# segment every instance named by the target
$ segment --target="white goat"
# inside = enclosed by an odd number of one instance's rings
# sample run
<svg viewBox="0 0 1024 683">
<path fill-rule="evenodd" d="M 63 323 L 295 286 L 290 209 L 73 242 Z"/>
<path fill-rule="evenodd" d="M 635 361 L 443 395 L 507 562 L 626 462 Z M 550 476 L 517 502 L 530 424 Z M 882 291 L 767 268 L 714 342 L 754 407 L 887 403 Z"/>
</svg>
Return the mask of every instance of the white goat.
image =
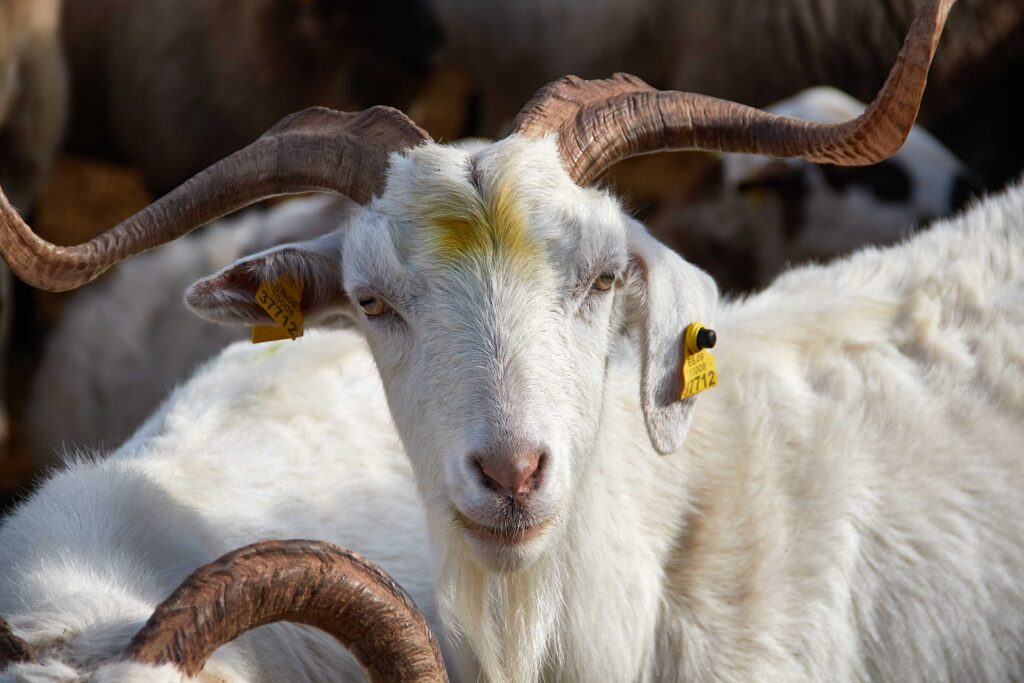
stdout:
<svg viewBox="0 0 1024 683">
<path fill-rule="evenodd" d="M 881 163 L 866 167 L 823 166 L 800 160 L 783 160 L 745 154 L 727 154 L 721 161 L 722 189 L 711 197 L 664 208 L 651 221 L 652 232 L 697 265 L 707 270 L 721 288 L 735 292 L 763 288 L 787 267 L 811 260 L 826 261 L 869 244 L 891 244 L 907 236 L 916 227 L 957 211 L 970 196 L 975 185 L 966 166 L 923 128 L 915 125 L 901 151 Z M 809 120 L 836 123 L 857 117 L 867 106 L 831 87 L 812 88 L 769 107 L 768 111 Z"/>
<path fill-rule="evenodd" d="M 142 247 L 172 238 L 218 211 L 272 191 L 334 185 L 367 206 L 344 231 L 251 256 L 192 286 L 186 298 L 199 313 L 215 320 L 265 323 L 256 288 L 286 276 L 303 284 L 302 307 L 310 321 L 330 312 L 351 315 L 370 348 L 347 332 L 319 335 L 290 347 L 232 348 L 174 397 L 114 458 L 54 478 L 0 530 L 5 585 L 0 604 L 20 636 L 68 667 L 99 667 L 99 681 L 126 672 L 182 681 L 179 672 L 102 664 L 189 566 L 255 536 L 315 533 L 375 553 L 420 595 L 429 569 L 419 514 L 407 495 L 414 477 L 436 552 L 439 608 L 454 639 L 460 678 L 497 680 L 1006 680 L 1022 676 L 1024 505 L 1024 363 L 1019 342 L 1024 321 L 1024 186 L 900 247 L 791 273 L 754 299 L 719 306 L 711 279 L 653 240 L 608 194 L 584 185 L 618 157 L 664 145 L 688 144 L 862 162 L 892 152 L 909 130 L 925 74 L 921 68 L 950 3 L 938 1 L 924 11 L 888 88 L 862 120 L 836 127 L 807 125 L 693 95 L 654 92 L 632 78 L 554 83 L 526 108 L 510 138 L 462 150 L 433 144 L 397 111 L 376 109 L 354 117 L 311 110 L 285 121 L 260 140 L 86 248 L 49 248 L 6 206 L 0 247 L 20 276 L 51 287 L 72 287 Z M 208 672 L 228 681 L 313 679 L 317 666 L 342 674 L 340 657 L 300 630 L 282 627 L 226 647 Z M 680 400 L 681 332 L 694 319 L 718 323 L 722 380 L 694 412 L 696 396 Z M 405 470 L 370 359 L 372 355 L 412 469 Z M 20 663 L 10 670 L 27 678 L 41 671 Z"/>
<path fill-rule="evenodd" d="M 798 269 L 752 300 L 719 307 L 721 385 L 706 394 L 681 452 L 661 458 L 649 448 L 635 396 L 640 354 L 607 325 L 588 342 L 613 347 L 607 379 L 591 378 L 598 388 L 543 407 L 603 414 L 592 446 L 572 464 L 572 507 L 530 552 L 542 555 L 527 571 L 505 574 L 483 570 L 495 549 L 453 526 L 441 487 L 434 483 L 435 531 L 445 570 L 442 597 L 467 637 L 519 611 L 526 641 L 508 641 L 509 676 L 545 652 L 550 675 L 565 680 L 632 680 L 641 677 L 694 680 L 1007 680 L 1022 671 L 997 653 L 1020 651 L 1022 499 L 1021 443 L 1024 367 L 1013 357 L 1024 311 L 1024 185 L 896 248 L 864 253 L 827 268 Z M 106 461 L 71 465 L 16 511 L 0 533 L 0 611 L 53 661 L 10 669 L 8 680 L 73 680 L 118 652 L 157 604 L 192 568 L 237 545 L 268 537 L 314 536 L 346 544 L 383 563 L 433 616 L 426 529 L 406 459 L 391 426 L 372 361 L 358 335 L 338 330 L 266 347 L 235 344 L 180 389 L 137 436 Z M 204 673 L 211 680 L 337 680 L 353 674 L 334 645 L 302 628 L 276 626 L 249 634 L 218 652 Z M 474 619 L 461 615 L 489 590 L 499 600 Z M 447 458 L 410 450 L 424 472 L 443 468 Z M 421 395 L 429 417 L 445 402 Z M 597 236 L 590 229 L 579 236 L 580 247 Z"/>
<path fill-rule="evenodd" d="M 289 241 L 309 239 L 335 229 L 342 223 L 351 203 L 343 199 L 321 195 L 290 201 L 266 211 L 255 210 L 221 222 L 164 248 L 123 264 L 108 277 L 79 293 L 68 303 L 48 340 L 30 391 L 25 416 L 25 435 L 33 462 L 42 469 L 58 461 L 65 451 L 96 451 L 121 445 L 154 410 L 175 386 L 189 377 L 198 366 L 231 342 L 248 336 L 244 330 L 227 326 L 211 326 L 189 312 L 180 299 L 166 296 L 168 292 L 180 292 L 196 279 L 241 257 Z"/>
</svg>

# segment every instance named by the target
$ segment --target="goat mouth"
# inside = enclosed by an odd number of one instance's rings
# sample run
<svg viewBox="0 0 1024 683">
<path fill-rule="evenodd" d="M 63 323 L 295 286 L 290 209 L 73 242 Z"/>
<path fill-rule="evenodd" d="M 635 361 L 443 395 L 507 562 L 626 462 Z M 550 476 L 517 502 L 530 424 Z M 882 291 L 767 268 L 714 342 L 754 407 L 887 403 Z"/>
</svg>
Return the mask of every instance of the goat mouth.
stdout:
<svg viewBox="0 0 1024 683">
<path fill-rule="evenodd" d="M 536 539 L 544 533 L 551 524 L 551 519 L 544 520 L 536 524 L 504 527 L 497 527 L 481 524 L 471 519 L 457 509 L 453 509 L 453 520 L 455 525 L 463 529 L 478 540 L 499 545 L 511 546 L 524 544 Z"/>
</svg>

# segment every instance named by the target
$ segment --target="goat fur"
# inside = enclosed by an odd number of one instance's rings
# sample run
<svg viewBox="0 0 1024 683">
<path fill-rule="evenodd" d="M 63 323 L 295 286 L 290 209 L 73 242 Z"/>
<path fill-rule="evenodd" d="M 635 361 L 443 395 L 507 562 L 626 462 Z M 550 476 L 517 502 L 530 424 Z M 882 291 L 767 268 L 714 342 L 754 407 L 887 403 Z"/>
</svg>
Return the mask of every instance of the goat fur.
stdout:
<svg viewBox="0 0 1024 683">
<path fill-rule="evenodd" d="M 230 343 L 248 336 L 244 329 L 226 326 L 210 326 L 190 312 L 179 299 L 166 293 L 183 291 L 193 280 L 240 257 L 284 242 L 313 238 L 342 224 L 353 204 L 344 198 L 320 195 L 289 201 L 267 210 L 254 209 L 220 222 L 160 249 L 142 255 L 119 266 L 112 275 L 74 295 L 47 339 L 40 364 L 31 382 L 25 416 L 25 435 L 32 461 L 40 470 L 60 462 L 65 452 L 110 450 L 125 441 L 179 383 L 187 379 L 199 366 Z"/>
<path fill-rule="evenodd" d="M 243 544 L 271 538 L 316 538 L 353 548 L 382 565 L 411 594 L 438 631 L 425 522 L 412 477 L 387 412 L 379 382 L 361 339 L 352 334 L 309 332 L 300 343 L 252 346 L 246 341 L 229 347 L 174 393 L 130 441 L 104 459 L 82 455 L 71 460 L 5 520 L 0 531 L 0 611 L 41 654 L 40 664 L 15 666 L 0 676 L 3 682 L 77 681 L 88 674 L 98 681 L 185 681 L 181 674 L 136 673 L 133 679 L 114 661 L 156 606 L 194 569 Z M 278 624 L 253 631 L 218 651 L 199 678 L 203 682 L 278 681 L 312 682 L 365 680 L 359 667 L 330 636 L 306 627 Z"/>
<path fill-rule="evenodd" d="M 683 3 L 660 0 L 602 0 L 582 6 L 569 0 L 526 1 L 500 8 L 467 0 L 434 0 L 439 18 L 446 31 L 448 58 L 466 67 L 505 120 L 539 87 L 568 72 L 592 79 L 617 71 L 633 72 L 658 87 L 699 92 L 762 106 L 822 83 L 830 83 L 861 99 L 872 97 L 885 77 L 921 2 L 914 0 L 856 2 L 781 0 L 771 3 L 743 0 L 723 4 L 714 0 L 693 0 Z M 939 91 L 960 96 L 971 72 L 982 67 L 988 56 L 1005 56 L 1005 48 L 1015 53 L 1024 47 L 1018 39 L 1024 12 L 1014 0 L 961 0 L 951 17 L 929 78 L 930 106 L 943 106 Z"/>
<path fill-rule="evenodd" d="M 507 573 L 481 565 L 438 509 L 434 480 L 415 452 L 403 455 L 368 348 L 353 331 L 314 332 L 296 343 L 230 347 L 176 392 L 130 441 L 106 460 L 73 462 L 21 505 L 0 530 L 0 610 L 17 633 L 47 654 L 46 664 L 14 666 L 2 680 L 74 680 L 69 672 L 95 671 L 99 680 L 117 680 L 111 659 L 159 602 L 191 569 L 228 549 L 263 538 L 316 537 L 352 547 L 379 562 L 407 588 L 438 629 L 443 617 L 458 680 L 618 680 L 1010 680 L 1024 676 L 1024 542 L 1024 461 L 1024 357 L 1020 350 L 1024 303 L 1024 184 L 895 247 L 866 250 L 835 264 L 795 269 L 756 297 L 721 304 L 709 317 L 719 330 L 720 385 L 701 396 L 688 436 L 675 454 L 655 453 L 637 397 L 641 359 L 632 335 L 619 336 L 607 367 L 594 448 L 587 454 L 561 534 L 528 566 Z M 301 627 L 275 626 L 253 632 L 218 651 L 204 675 L 226 681 L 351 679 L 358 676 L 337 646 Z M 558 163 L 551 143 L 510 140 L 489 153 L 552 168 Z M 416 158 L 438 174 L 442 148 L 426 147 L 394 163 L 391 180 L 415 178 Z M 538 193 L 557 192 L 568 176 L 531 184 Z M 385 194 L 368 213 L 401 205 L 402 194 Z M 402 400 L 389 394 L 391 410 L 407 426 Z M 390 359 L 375 357 L 387 382 Z"/>
</svg>

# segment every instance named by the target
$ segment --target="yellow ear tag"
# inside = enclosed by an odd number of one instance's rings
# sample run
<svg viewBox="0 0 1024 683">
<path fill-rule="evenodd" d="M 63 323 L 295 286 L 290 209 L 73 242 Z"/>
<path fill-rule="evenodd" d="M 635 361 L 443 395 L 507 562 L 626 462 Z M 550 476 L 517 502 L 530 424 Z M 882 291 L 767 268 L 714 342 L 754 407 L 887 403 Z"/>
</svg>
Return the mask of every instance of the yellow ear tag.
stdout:
<svg viewBox="0 0 1024 683">
<path fill-rule="evenodd" d="M 259 343 L 287 339 L 295 339 L 303 335 L 304 317 L 301 310 L 302 283 L 289 276 L 283 276 L 275 280 L 267 282 L 261 282 L 256 292 L 255 300 L 277 324 L 271 325 L 255 325 L 252 329 L 251 343 Z"/>
<path fill-rule="evenodd" d="M 685 399 L 717 385 L 718 381 L 718 372 L 714 356 L 707 350 L 715 346 L 717 339 L 714 331 L 705 327 L 701 323 L 695 322 L 688 325 L 684 334 L 684 343 L 682 369 L 683 388 L 680 399 Z"/>
</svg>

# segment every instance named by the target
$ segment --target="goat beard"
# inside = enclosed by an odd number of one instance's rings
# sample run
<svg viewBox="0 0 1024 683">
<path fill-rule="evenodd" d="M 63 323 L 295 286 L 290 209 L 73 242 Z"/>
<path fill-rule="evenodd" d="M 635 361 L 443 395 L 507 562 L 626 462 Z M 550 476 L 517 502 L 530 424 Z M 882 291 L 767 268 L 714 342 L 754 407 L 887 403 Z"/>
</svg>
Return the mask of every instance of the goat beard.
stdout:
<svg viewBox="0 0 1024 683">
<path fill-rule="evenodd" d="M 448 540 L 443 551 L 437 581 L 439 606 L 450 641 L 470 646 L 485 678 L 492 683 L 530 683 L 540 679 L 544 671 L 562 659 L 556 635 L 562 610 L 561 585 L 557 558 L 547 552 L 527 569 L 515 572 L 497 572 L 485 570 L 473 558 L 465 542 L 457 538 Z"/>
</svg>

